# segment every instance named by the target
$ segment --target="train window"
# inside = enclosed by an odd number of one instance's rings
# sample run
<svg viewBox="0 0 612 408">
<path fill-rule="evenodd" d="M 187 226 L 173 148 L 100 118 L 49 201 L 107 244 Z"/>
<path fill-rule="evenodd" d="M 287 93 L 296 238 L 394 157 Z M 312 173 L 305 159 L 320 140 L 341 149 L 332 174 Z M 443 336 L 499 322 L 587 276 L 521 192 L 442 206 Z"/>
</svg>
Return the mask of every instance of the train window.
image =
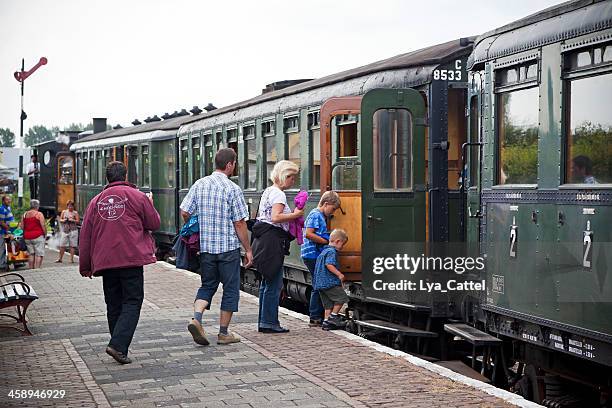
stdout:
<svg viewBox="0 0 612 408">
<path fill-rule="evenodd" d="M 498 139 L 497 152 L 497 184 L 537 184 L 538 123 L 539 101 L 538 87 L 497 94 L 498 115 L 497 128 Z"/>
<path fill-rule="evenodd" d="M 112 160 L 112 148 L 108 148 L 110 149 L 105 149 L 105 153 L 104 170 Z M 106 183 L 105 176 L 105 169 L 104 171 L 104 177 L 102 181 L 102 185 Z"/>
<path fill-rule="evenodd" d="M 83 166 L 82 179 L 82 184 L 87 185 L 85 184 L 89 184 L 89 167 L 88 152 L 83 152 L 83 158 L 82 162 Z"/>
<path fill-rule="evenodd" d="M 244 152 L 246 160 L 245 167 L 245 175 L 243 181 L 243 187 L 246 189 L 257 189 L 257 156 L 255 136 L 255 126 L 251 124 L 242 126 L 242 131 L 244 143 Z"/>
<path fill-rule="evenodd" d="M 515 83 L 518 82 L 519 77 L 517 69 L 507 69 L 505 73 L 505 78 L 502 79 L 503 82 L 507 84 L 511 83 Z"/>
<path fill-rule="evenodd" d="M 339 115 L 333 118 L 333 127 L 332 136 L 335 140 L 334 147 L 336 160 L 332 166 L 332 189 L 337 190 L 361 190 L 361 176 L 358 145 L 358 117 L 355 115 Z"/>
<path fill-rule="evenodd" d="M 256 142 L 253 131 L 252 137 L 249 132 L 249 138 L 244 140 L 244 149 L 247 161 L 245 168 L 246 171 L 244 188 L 249 189 L 257 189 L 257 159 Z M 254 132 L 254 126 L 253 129 Z"/>
<path fill-rule="evenodd" d="M 279 160 L 276 143 L 275 136 L 271 135 L 263 138 L 264 144 L 266 169 L 266 173 L 267 186 L 271 186 L 272 182 L 270 178 L 271 173 L 274 166 Z"/>
<path fill-rule="evenodd" d="M 227 129 L 227 139 L 228 143 L 238 142 L 237 141 L 237 128 Z"/>
<path fill-rule="evenodd" d="M 310 154 L 310 189 L 316 189 L 320 187 L 320 133 L 319 112 L 313 112 L 308 115 L 309 136 L 311 149 Z"/>
<path fill-rule="evenodd" d="M 204 151 L 205 171 L 205 175 L 210 175 L 213 171 L 213 159 L 214 161 L 213 152 L 213 145 L 212 134 L 204 134 Z"/>
<path fill-rule="evenodd" d="M 565 177 L 567 183 L 589 184 L 612 183 L 612 120 L 609 113 L 609 107 L 612 102 L 612 72 L 604 75 L 592 76 L 570 81 L 568 83 L 569 94 L 566 137 L 566 173 Z"/>
<path fill-rule="evenodd" d="M 179 188 L 184 189 L 189 187 L 189 154 L 188 150 L 189 148 L 187 139 L 180 140 L 180 184 Z"/>
<path fill-rule="evenodd" d="M 76 157 L 77 159 L 77 166 L 76 170 L 77 180 L 77 184 L 81 184 L 83 179 L 83 161 L 81 153 L 77 153 Z"/>
<path fill-rule="evenodd" d="M 528 65 L 526 72 L 526 76 L 525 79 L 532 79 L 537 78 L 537 70 L 538 66 L 536 62 L 535 64 Z"/>
<path fill-rule="evenodd" d="M 296 132 L 300 131 L 299 130 L 299 117 L 297 116 L 291 116 L 293 117 L 288 117 L 284 119 L 284 123 L 283 124 L 285 133 Z"/>
<path fill-rule="evenodd" d="M 237 140 L 233 142 L 228 142 L 228 147 L 232 149 L 236 154 L 236 162 L 239 163 L 239 159 L 238 146 Z M 240 166 L 236 165 L 232 174 L 230 177 L 232 181 L 237 182 L 237 178 L 239 173 L 239 167 Z"/>
<path fill-rule="evenodd" d="M 165 146 L 162 151 L 163 159 L 161 170 L 161 187 L 174 188 L 175 186 L 175 142 L 171 140 L 171 141 L 164 142 Z"/>
<path fill-rule="evenodd" d="M 58 160 L 59 174 L 58 184 L 69 185 L 73 184 L 73 158 L 69 156 L 63 156 Z"/>
<path fill-rule="evenodd" d="M 253 125 L 249 125 L 247 126 L 243 126 L 242 131 L 243 129 L 243 139 L 250 139 L 255 138 L 255 126 Z"/>
<path fill-rule="evenodd" d="M 219 132 L 216 132 L 216 140 L 217 150 L 218 150 L 225 147 L 223 141 L 223 135 L 221 131 L 217 131 Z"/>
<path fill-rule="evenodd" d="M 274 134 L 275 132 L 275 122 L 273 121 L 267 121 L 262 123 L 261 128 L 262 126 L 262 135 L 265 136 L 269 136 Z"/>
<path fill-rule="evenodd" d="M 299 167 L 301 167 L 300 150 L 300 134 L 297 128 L 297 123 L 296 125 L 287 129 L 285 133 L 285 155 L 286 159 L 293 162 Z M 300 181 L 300 173 L 297 174 L 295 181 L 294 188 L 299 189 L 301 184 Z M 297 117 L 292 119 L 296 119 L 297 122 Z"/>
<path fill-rule="evenodd" d="M 410 112 L 404 109 L 379 109 L 373 115 L 373 157 L 374 191 L 410 191 L 412 187 L 412 124 L 412 120 Z"/>
<path fill-rule="evenodd" d="M 600 64 L 602 61 L 602 49 L 600 48 L 596 48 L 595 50 L 594 48 L 593 59 L 593 63 L 596 64 Z"/>
<path fill-rule="evenodd" d="M 597 65 L 612 61 L 612 45 L 597 45 L 592 47 L 580 50 L 567 54 L 564 61 L 564 68 L 566 72 L 575 70 L 579 70 L 581 71 Z"/>
<path fill-rule="evenodd" d="M 124 162 L 124 158 L 125 148 L 124 146 L 119 146 L 115 147 L 115 161 L 117 161 Z"/>
<path fill-rule="evenodd" d="M 100 185 L 104 185 L 105 183 L 105 171 L 106 167 L 105 162 L 103 155 L 104 155 L 104 150 L 100 150 L 96 151 L 97 173 L 97 177 L 96 184 Z"/>
<path fill-rule="evenodd" d="M 133 184 L 138 185 L 138 177 L 139 161 L 138 146 L 129 146 L 128 149 L 128 181 Z"/>
<path fill-rule="evenodd" d="M 195 181 L 201 178 L 201 166 L 202 160 L 201 151 L 200 138 L 196 137 L 192 139 L 192 155 L 193 159 L 192 168 L 192 179 L 195 183 Z"/>
<path fill-rule="evenodd" d="M 538 69 L 538 65 L 537 61 L 532 61 L 520 65 L 516 65 L 509 68 L 496 71 L 495 75 L 496 81 L 496 86 L 509 86 L 536 81 L 537 81 Z"/>
<path fill-rule="evenodd" d="M 97 173 L 97 169 L 95 155 L 95 151 L 90 151 L 89 154 L 89 158 L 90 158 L 89 162 L 90 170 L 89 168 L 90 181 L 89 183 L 94 185 L 97 184 L 96 179 Z"/>
<path fill-rule="evenodd" d="M 144 144 L 141 148 L 142 160 L 142 186 L 146 187 L 150 186 L 150 167 L 149 146 Z"/>
<path fill-rule="evenodd" d="M 338 158 L 351 158 L 359 156 L 358 155 L 357 126 L 357 117 L 354 115 L 339 115 L 336 120 L 338 139 Z"/>
<path fill-rule="evenodd" d="M 234 127 L 227 130 L 227 146 L 232 149 L 236 153 L 237 159 L 237 163 L 239 162 L 238 143 L 237 144 L 238 134 L 238 128 Z M 240 166 L 236 165 L 233 174 L 229 177 L 235 182 L 237 182 L 239 167 Z"/>
<path fill-rule="evenodd" d="M 606 46 L 603 55 L 603 62 L 608 62 L 612 61 L 612 45 L 608 46 Z"/>
<path fill-rule="evenodd" d="M 77 153 L 76 156 L 76 163 L 77 167 L 76 168 L 76 172 L 77 184 L 81 184 L 81 166 L 83 162 L 83 160 L 81 160 L 81 153 Z"/>
</svg>

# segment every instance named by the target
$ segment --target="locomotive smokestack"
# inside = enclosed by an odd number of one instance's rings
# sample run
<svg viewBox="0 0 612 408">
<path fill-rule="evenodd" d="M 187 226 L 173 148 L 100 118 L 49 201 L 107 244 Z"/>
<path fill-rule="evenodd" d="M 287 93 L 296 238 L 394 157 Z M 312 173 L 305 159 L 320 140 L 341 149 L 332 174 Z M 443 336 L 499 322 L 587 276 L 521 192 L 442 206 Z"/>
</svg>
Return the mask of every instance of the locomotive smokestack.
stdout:
<svg viewBox="0 0 612 408">
<path fill-rule="evenodd" d="M 94 134 L 106 131 L 107 123 L 107 119 L 105 118 L 93 118 L 93 132 Z"/>
</svg>

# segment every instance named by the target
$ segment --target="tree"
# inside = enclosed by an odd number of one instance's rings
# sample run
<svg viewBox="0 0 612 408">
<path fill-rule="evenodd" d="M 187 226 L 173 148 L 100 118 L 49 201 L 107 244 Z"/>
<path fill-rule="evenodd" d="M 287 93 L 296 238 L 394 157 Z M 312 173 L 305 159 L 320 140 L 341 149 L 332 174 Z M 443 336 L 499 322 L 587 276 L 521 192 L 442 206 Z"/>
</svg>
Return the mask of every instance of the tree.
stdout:
<svg viewBox="0 0 612 408">
<path fill-rule="evenodd" d="M 54 139 L 54 131 L 57 131 L 57 126 L 49 129 L 43 125 L 35 125 L 29 129 L 24 138 L 24 142 L 26 146 L 31 146 L 47 141 Z"/>
<path fill-rule="evenodd" d="M 15 134 L 8 128 L 0 128 L 0 146 L 5 147 L 14 147 L 15 143 Z"/>
</svg>

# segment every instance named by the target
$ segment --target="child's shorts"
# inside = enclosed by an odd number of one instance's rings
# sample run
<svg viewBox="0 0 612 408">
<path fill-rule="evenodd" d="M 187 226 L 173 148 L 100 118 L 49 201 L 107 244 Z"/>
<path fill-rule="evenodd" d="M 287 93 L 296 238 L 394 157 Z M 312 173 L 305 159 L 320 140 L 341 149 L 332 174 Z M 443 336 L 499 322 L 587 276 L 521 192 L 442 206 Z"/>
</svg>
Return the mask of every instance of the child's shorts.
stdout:
<svg viewBox="0 0 612 408">
<path fill-rule="evenodd" d="M 319 294 L 323 305 L 325 309 L 331 309 L 335 305 L 342 305 L 348 302 L 348 297 L 342 286 L 335 286 L 333 287 L 319 290 Z"/>
</svg>

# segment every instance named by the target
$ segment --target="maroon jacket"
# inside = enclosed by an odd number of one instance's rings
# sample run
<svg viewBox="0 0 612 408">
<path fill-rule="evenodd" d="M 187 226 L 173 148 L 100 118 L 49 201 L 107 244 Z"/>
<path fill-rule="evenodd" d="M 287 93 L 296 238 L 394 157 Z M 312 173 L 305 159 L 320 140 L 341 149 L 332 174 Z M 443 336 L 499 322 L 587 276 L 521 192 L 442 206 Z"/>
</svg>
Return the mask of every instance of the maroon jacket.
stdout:
<svg viewBox="0 0 612 408">
<path fill-rule="evenodd" d="M 84 217 L 79 239 L 79 269 L 82 276 L 103 275 L 103 270 L 141 266 L 156 262 L 155 251 L 155 245 L 151 232 L 157 230 L 160 226 L 160 216 L 147 196 L 138 190 L 133 184 L 124 181 L 109 183 L 89 204 Z"/>
</svg>

